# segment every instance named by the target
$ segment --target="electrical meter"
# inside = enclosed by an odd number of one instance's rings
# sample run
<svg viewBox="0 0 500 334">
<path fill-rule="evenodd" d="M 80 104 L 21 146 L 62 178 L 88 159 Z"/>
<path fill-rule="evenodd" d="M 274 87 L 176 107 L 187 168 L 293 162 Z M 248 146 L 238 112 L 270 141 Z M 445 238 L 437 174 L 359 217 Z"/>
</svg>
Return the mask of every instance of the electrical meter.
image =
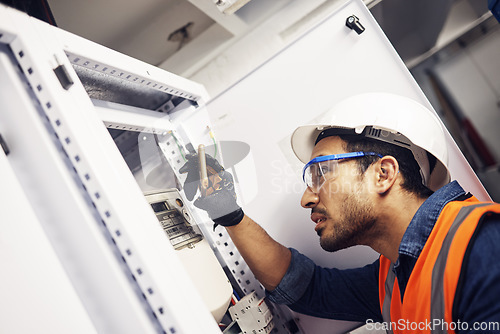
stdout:
<svg viewBox="0 0 500 334">
<path fill-rule="evenodd" d="M 174 249 L 179 250 L 185 247 L 193 248 L 195 244 L 203 239 L 202 233 L 196 225 L 191 225 L 190 221 L 192 218 L 184 205 L 183 201 L 178 193 L 177 189 L 172 189 L 161 192 L 151 193 L 145 195 L 163 229 L 167 235 Z"/>
</svg>

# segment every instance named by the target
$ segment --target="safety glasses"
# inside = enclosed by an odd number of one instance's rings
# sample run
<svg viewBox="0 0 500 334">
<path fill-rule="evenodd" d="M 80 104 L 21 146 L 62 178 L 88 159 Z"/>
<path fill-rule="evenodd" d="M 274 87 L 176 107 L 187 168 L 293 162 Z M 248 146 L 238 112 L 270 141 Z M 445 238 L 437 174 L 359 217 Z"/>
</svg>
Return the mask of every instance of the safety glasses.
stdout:
<svg viewBox="0 0 500 334">
<path fill-rule="evenodd" d="M 338 165 L 339 161 L 346 159 L 363 157 L 364 156 L 374 156 L 383 157 L 379 154 L 374 152 L 361 152 L 354 152 L 332 155 L 320 156 L 313 159 L 306 164 L 303 170 L 303 180 L 308 187 L 314 192 L 317 193 L 325 182 L 334 178 L 337 177 L 338 171 Z"/>
</svg>

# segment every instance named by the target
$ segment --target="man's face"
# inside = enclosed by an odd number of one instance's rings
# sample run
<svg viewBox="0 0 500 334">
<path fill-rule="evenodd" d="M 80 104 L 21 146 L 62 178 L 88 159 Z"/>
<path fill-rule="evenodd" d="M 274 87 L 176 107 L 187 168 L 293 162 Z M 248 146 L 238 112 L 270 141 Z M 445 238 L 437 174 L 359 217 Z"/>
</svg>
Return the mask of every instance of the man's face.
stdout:
<svg viewBox="0 0 500 334">
<path fill-rule="evenodd" d="M 316 224 L 315 230 L 320 238 L 320 244 L 323 249 L 331 252 L 361 244 L 367 244 L 369 237 L 369 233 L 376 221 L 373 211 L 373 205 L 368 194 L 368 184 L 359 170 L 355 159 L 339 160 L 338 169 L 334 178 L 328 179 L 321 187 L 316 194 L 308 187 L 302 196 L 301 205 L 305 208 L 311 208 L 311 218 Z M 317 143 L 312 152 L 311 159 L 320 156 L 345 153 L 342 140 L 338 137 L 332 136 L 323 139 Z"/>
</svg>

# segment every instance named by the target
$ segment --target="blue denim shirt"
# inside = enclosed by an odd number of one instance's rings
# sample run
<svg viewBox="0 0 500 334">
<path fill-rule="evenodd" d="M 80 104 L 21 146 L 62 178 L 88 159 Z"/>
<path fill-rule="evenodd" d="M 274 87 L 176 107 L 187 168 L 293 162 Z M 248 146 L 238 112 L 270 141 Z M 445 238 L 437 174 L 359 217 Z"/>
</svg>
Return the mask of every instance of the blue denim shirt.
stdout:
<svg viewBox="0 0 500 334">
<path fill-rule="evenodd" d="M 379 304 L 378 284 L 379 264 L 378 260 L 361 268 L 343 270 L 318 267 L 309 258 L 292 248 L 292 260 L 288 270 L 277 288 L 267 294 L 270 300 L 276 303 L 285 304 L 297 312 L 319 317 L 352 321 L 364 322 L 368 319 L 379 322 L 383 321 Z M 460 332 L 470 332 L 474 322 L 500 322 L 500 240 L 500 216 L 494 215 L 484 222 L 471 249 L 462 290 L 455 321 L 459 319 L 470 324 L 469 330 Z M 402 297 L 414 266 L 441 211 L 446 204 L 463 196 L 465 192 L 458 183 L 454 181 L 435 192 L 420 207 L 412 219 L 402 239 L 399 249 L 399 257 L 394 269 L 396 273 Z"/>
</svg>

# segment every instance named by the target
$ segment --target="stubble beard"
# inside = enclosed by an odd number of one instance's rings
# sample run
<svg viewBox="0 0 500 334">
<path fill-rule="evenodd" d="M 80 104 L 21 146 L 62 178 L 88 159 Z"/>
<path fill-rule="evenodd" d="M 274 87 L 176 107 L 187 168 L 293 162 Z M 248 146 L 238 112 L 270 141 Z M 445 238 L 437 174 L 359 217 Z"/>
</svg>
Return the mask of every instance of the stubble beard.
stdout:
<svg viewBox="0 0 500 334">
<path fill-rule="evenodd" d="M 338 221 L 331 221 L 328 231 L 324 228 L 318 232 L 320 239 L 320 246 L 326 251 L 333 252 L 351 247 L 356 245 L 367 244 L 366 237 L 369 231 L 375 224 L 376 220 L 373 214 L 372 206 L 367 201 L 363 201 L 357 194 L 348 194 L 342 203 L 339 212 L 343 215 Z"/>
</svg>

